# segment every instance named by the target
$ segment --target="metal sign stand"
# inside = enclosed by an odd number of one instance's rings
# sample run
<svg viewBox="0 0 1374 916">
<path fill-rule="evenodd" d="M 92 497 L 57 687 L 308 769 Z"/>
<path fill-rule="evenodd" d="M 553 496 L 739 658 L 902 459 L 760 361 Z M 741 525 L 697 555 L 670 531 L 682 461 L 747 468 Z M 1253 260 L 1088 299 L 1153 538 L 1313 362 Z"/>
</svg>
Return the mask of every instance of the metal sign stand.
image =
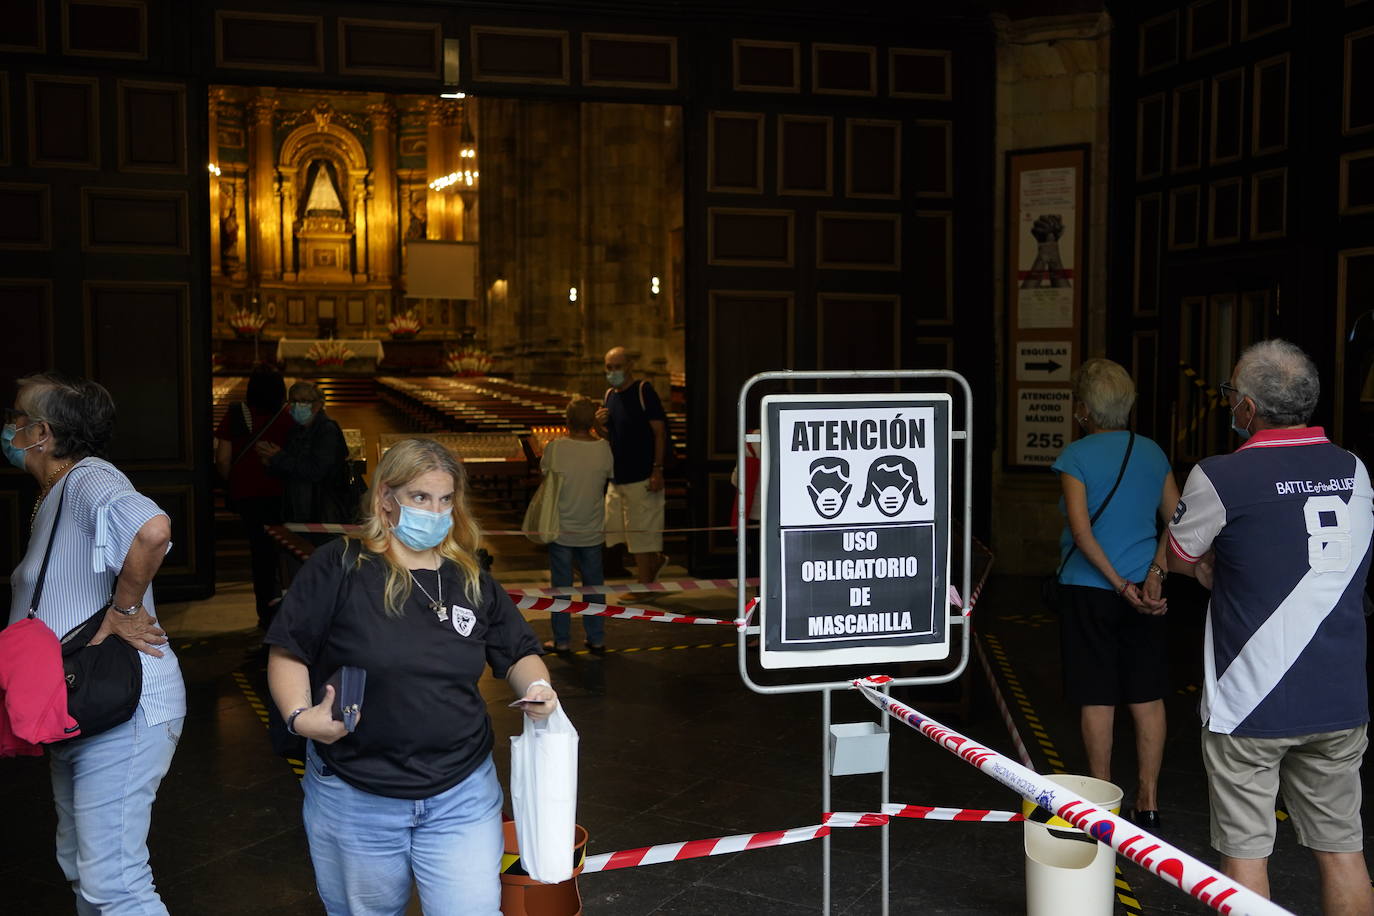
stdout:
<svg viewBox="0 0 1374 916">
<path fill-rule="evenodd" d="M 952 454 L 954 442 L 963 442 L 962 573 L 960 596 L 967 603 L 971 589 L 972 459 L 973 406 L 971 388 L 962 375 L 948 370 L 854 370 L 843 372 L 811 371 L 770 371 L 751 376 L 739 390 L 737 421 L 738 465 L 742 492 L 745 485 L 744 469 L 747 443 L 761 441 L 761 434 L 746 435 L 746 406 L 750 389 L 764 381 L 938 379 L 952 381 L 962 390 L 964 414 L 963 429 L 954 429 L 955 410 L 950 411 L 949 445 Z M 822 701 L 822 812 L 831 811 L 831 759 L 832 691 L 852 689 L 848 680 L 777 685 L 760 685 L 748 674 L 746 633 L 763 629 L 752 627 L 742 629 L 737 644 L 737 661 L 741 679 L 748 688 L 759 694 L 820 692 Z M 960 627 L 960 650 L 958 666 L 945 674 L 895 679 L 881 688 L 886 695 L 892 686 L 941 685 L 958 679 L 964 672 L 970 657 L 971 634 L 968 619 L 959 613 L 947 616 L 946 625 Z M 746 499 L 737 499 L 738 579 L 743 584 L 747 576 Z M 882 916 L 889 915 L 890 877 L 890 848 L 889 825 L 881 826 Z M 831 909 L 831 859 L 830 836 L 822 837 L 822 913 L 829 916 Z M 890 802 L 890 753 L 884 754 L 881 772 L 881 806 Z M 738 589 L 737 619 L 744 620 L 746 602 L 743 588 Z M 890 717 L 882 716 L 881 731 L 890 735 Z M 764 533 L 761 528 L 759 549 L 762 556 Z M 826 396 L 817 394 L 813 400 L 824 400 Z M 760 647 L 767 635 L 760 632 Z M 767 498 L 761 492 L 756 498 Z M 764 597 L 760 588 L 760 604 Z"/>
</svg>

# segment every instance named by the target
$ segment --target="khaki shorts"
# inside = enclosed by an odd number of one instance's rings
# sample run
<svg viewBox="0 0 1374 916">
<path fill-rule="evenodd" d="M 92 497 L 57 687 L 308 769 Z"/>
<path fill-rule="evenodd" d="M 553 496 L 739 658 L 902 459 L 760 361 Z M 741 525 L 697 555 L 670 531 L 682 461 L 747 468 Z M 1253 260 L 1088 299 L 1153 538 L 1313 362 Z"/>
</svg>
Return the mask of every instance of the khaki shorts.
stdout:
<svg viewBox="0 0 1374 916">
<path fill-rule="evenodd" d="M 1301 845 L 1323 852 L 1360 852 L 1363 848 L 1360 766 L 1367 743 L 1367 724 L 1346 730 L 1283 738 L 1251 738 L 1213 733 L 1203 728 L 1202 751 L 1208 775 L 1211 815 L 1211 845 L 1231 858 L 1266 858 L 1272 853 L 1276 831 L 1275 802 L 1280 788 Z"/>
<path fill-rule="evenodd" d="M 608 547 L 623 542 L 631 554 L 662 552 L 662 533 L 664 521 L 665 492 L 661 489 L 656 492 L 648 492 L 648 480 L 625 484 L 609 483 L 605 501 L 605 542 Z"/>
</svg>

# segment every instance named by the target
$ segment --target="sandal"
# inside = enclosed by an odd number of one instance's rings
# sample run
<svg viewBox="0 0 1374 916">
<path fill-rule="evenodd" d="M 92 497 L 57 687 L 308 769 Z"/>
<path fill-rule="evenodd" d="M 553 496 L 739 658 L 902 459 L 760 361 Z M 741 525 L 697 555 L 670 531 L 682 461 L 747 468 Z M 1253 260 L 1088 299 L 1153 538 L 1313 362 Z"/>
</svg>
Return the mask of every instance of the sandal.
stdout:
<svg viewBox="0 0 1374 916">
<path fill-rule="evenodd" d="M 553 652 L 557 654 L 567 654 L 570 650 L 570 644 L 565 642 L 559 643 L 552 640 L 547 640 L 543 642 L 543 649 L 547 652 Z"/>
<path fill-rule="evenodd" d="M 604 655 L 606 651 L 606 646 L 603 644 L 594 644 L 589 641 L 585 643 L 586 648 L 594 655 Z"/>
</svg>

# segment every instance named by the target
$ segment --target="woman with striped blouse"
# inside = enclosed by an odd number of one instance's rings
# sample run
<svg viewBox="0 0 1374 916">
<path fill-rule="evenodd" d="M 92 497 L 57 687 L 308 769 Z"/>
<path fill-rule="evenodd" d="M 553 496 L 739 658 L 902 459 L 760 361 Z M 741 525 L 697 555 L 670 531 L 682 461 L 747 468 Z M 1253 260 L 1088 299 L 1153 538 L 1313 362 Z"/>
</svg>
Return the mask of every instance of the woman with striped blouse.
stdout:
<svg viewBox="0 0 1374 916">
<path fill-rule="evenodd" d="M 37 617 L 60 637 L 104 605 L 105 622 L 93 642 L 120 637 L 143 653 L 143 686 L 139 704 L 131 720 L 97 735 L 50 745 L 50 762 L 57 817 L 57 858 L 75 893 L 77 914 L 167 913 L 154 887 L 146 842 L 154 797 L 171 761 L 186 712 L 185 690 L 178 662 L 156 620 L 150 584 L 169 546 L 170 520 L 150 499 L 135 490 L 125 475 L 103 458 L 113 429 L 115 407 L 105 387 L 85 379 L 39 374 L 20 379 L 15 406 L 8 410 L 0 443 L 9 462 L 32 475 L 40 486 L 26 554 L 13 573 L 10 624 L 24 618 L 53 529 L 61 512 Z"/>
</svg>

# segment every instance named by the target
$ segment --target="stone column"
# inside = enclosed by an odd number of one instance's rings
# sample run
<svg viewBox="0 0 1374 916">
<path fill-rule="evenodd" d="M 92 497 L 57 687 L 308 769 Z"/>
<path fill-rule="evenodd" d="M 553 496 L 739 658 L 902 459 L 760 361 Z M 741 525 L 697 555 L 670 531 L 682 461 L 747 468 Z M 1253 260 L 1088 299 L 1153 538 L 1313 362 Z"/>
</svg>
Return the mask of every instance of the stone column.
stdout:
<svg viewBox="0 0 1374 916">
<path fill-rule="evenodd" d="M 276 98 L 261 96 L 250 101 L 247 107 L 248 119 L 250 169 L 248 179 L 251 204 L 243 222 L 251 229 L 250 270 L 259 280 L 277 280 L 281 273 L 280 243 L 281 216 L 276 186 L 275 147 L 273 132 L 273 116 L 278 104 Z"/>
<path fill-rule="evenodd" d="M 398 220 L 396 174 L 396 109 L 390 100 L 384 99 L 367 108 L 371 126 L 372 190 L 371 211 L 368 223 L 368 260 L 367 271 L 370 280 L 394 283 L 397 273 L 397 254 Z"/>
</svg>

